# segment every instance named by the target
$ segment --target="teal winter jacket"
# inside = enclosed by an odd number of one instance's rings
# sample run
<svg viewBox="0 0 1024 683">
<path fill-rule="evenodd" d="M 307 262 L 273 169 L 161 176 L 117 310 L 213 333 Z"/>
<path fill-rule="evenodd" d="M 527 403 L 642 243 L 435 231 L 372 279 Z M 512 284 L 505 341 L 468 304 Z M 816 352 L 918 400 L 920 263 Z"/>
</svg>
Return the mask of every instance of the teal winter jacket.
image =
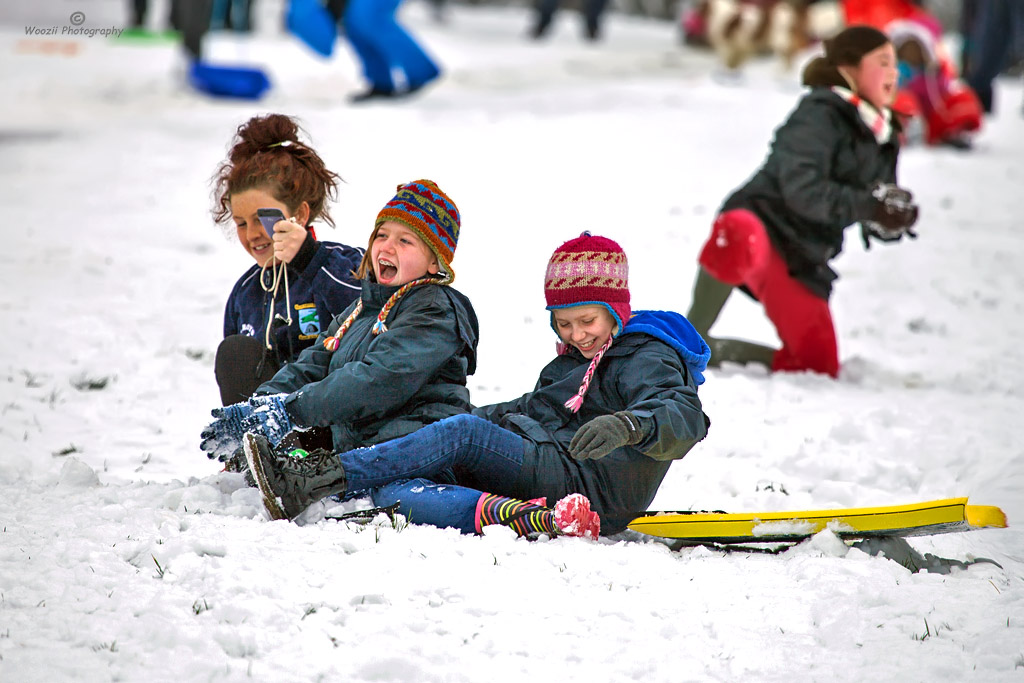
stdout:
<svg viewBox="0 0 1024 683">
<path fill-rule="evenodd" d="M 345 451 L 394 439 L 412 432 L 425 425 L 470 410 L 467 376 L 475 371 L 479 332 L 475 312 L 468 298 L 449 286 L 429 284 L 412 288 L 398 300 L 387 316 L 387 331 L 373 336 L 371 329 L 386 301 L 399 288 L 362 280 L 363 310 L 343 336 L 335 352 L 326 351 L 322 341 L 335 333 L 359 301 L 337 316 L 317 341 L 255 392 L 259 394 L 287 393 L 285 408 L 298 427 L 330 427 L 335 451 Z"/>
</svg>

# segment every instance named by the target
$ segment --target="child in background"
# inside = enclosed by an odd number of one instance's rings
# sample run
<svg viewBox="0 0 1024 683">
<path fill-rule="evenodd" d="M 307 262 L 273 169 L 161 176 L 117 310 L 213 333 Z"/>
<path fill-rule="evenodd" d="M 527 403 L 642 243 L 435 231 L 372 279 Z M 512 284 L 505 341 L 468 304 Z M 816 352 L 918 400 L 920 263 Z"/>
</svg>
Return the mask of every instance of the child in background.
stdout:
<svg viewBox="0 0 1024 683">
<path fill-rule="evenodd" d="M 913 19 L 901 19 L 889 23 L 885 28 L 895 48 L 899 64 L 899 94 L 893 108 L 895 112 L 911 119 L 919 115 L 923 124 L 924 140 L 929 145 L 943 144 L 962 149 L 970 148 L 971 142 L 969 135 L 980 130 L 982 117 L 981 105 L 973 91 L 957 77 L 954 66 L 941 47 L 941 35 L 924 22 Z"/>
<path fill-rule="evenodd" d="M 282 365 L 294 360 L 302 350 L 310 346 L 325 325 L 359 296 L 359 284 L 351 275 L 362 256 L 362 250 L 345 245 L 317 240 L 311 223 L 320 219 L 333 227 L 326 200 L 335 197 L 338 175 L 327 169 L 316 151 L 298 140 L 298 126 L 292 118 L 278 114 L 254 117 L 238 128 L 233 146 L 215 176 L 213 217 L 219 223 L 233 221 L 239 242 L 255 262 L 237 281 L 225 305 L 224 338 L 217 351 L 215 372 L 224 406 L 247 399 L 260 384 L 272 377 Z M 256 215 L 259 208 L 279 208 L 289 220 L 277 222 L 271 238 Z"/>
<path fill-rule="evenodd" d="M 615 241 L 587 233 L 558 247 L 549 261 L 544 284 L 551 324 L 560 340 L 559 355 L 542 370 L 534 390 L 513 401 L 475 408 L 472 415 L 461 415 L 437 422 L 397 440 L 345 452 L 314 452 L 303 458 L 292 457 L 256 433 L 246 434 L 245 449 L 248 466 L 261 490 L 269 513 L 276 518 L 295 518 L 309 505 L 328 495 L 355 496 L 369 490 L 378 506 L 400 501 L 400 509 L 411 521 L 479 533 L 488 523 L 508 525 L 521 535 L 558 534 L 592 537 L 619 532 L 649 505 L 672 462 L 681 458 L 706 435 L 709 422 L 696 392 L 710 351 L 691 325 L 679 313 L 641 311 L 631 315 L 626 255 Z M 458 486 L 432 484 L 447 473 L 453 473 Z"/>
<path fill-rule="evenodd" d="M 440 68 L 398 21 L 396 16 L 401 0 L 348 0 L 344 8 L 343 21 L 345 34 L 362 64 L 364 76 L 369 84 L 368 89 L 351 97 L 350 101 L 356 103 L 404 97 L 416 92 L 440 76 Z"/>
<path fill-rule="evenodd" d="M 860 222 L 866 248 L 871 238 L 897 242 L 916 222 L 918 211 L 910 193 L 895 184 L 899 129 L 889 108 L 897 89 L 896 55 L 887 35 L 868 26 L 852 26 L 824 43 L 825 55 L 816 58 L 804 69 L 803 83 L 811 88 L 776 133 L 770 154 L 759 171 L 725 201 L 701 253 L 692 304 L 687 317 L 712 347 L 712 362 L 762 363 L 775 371 L 813 371 L 836 377 L 840 368 L 836 335 L 829 304 L 833 281 L 838 277 L 828 263 L 842 251 L 845 227 Z M 782 341 L 781 350 L 740 340 L 709 338 L 708 333 L 735 286 L 759 300 Z"/>
<path fill-rule="evenodd" d="M 229 461 L 241 446 L 242 433 L 256 429 L 276 445 L 294 429 L 289 441 L 346 450 L 394 439 L 440 419 L 470 411 L 466 378 L 475 371 L 478 324 L 470 300 L 449 286 L 456 276 L 451 265 L 460 230 L 460 212 L 448 196 L 431 180 L 419 180 L 398 186 L 397 195 L 379 212 L 363 258 L 356 273 L 361 285 L 360 297 L 336 318 L 314 343 L 260 387 L 248 401 L 212 410 L 215 420 L 202 433 L 201 449 L 211 458 Z"/>
</svg>

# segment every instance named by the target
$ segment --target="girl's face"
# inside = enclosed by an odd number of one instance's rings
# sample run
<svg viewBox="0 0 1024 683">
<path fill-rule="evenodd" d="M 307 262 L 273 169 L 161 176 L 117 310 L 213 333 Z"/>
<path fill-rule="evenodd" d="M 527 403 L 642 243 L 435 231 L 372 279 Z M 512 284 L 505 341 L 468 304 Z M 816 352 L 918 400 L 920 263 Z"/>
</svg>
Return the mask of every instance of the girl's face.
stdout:
<svg viewBox="0 0 1024 683">
<path fill-rule="evenodd" d="M 304 201 L 296 213 L 272 195 L 269 191 L 263 188 L 254 188 L 230 195 L 230 203 L 232 218 L 235 224 L 239 241 L 260 267 L 264 267 L 273 256 L 273 242 L 264 229 L 256 214 L 258 208 L 278 208 L 288 217 L 294 217 L 301 225 L 305 225 L 309 216 L 309 206 Z"/>
<path fill-rule="evenodd" d="M 422 239 L 413 231 L 400 223 L 392 221 L 386 221 L 377 228 L 370 247 L 371 262 L 374 274 L 378 283 L 395 286 L 402 285 L 430 274 L 439 273 L 437 258 Z"/>
<path fill-rule="evenodd" d="M 853 81 L 857 92 L 859 94 L 880 110 L 891 105 L 897 95 L 898 81 L 898 69 L 895 51 L 891 43 L 886 43 L 863 56 L 859 64 L 855 67 L 845 67 Z"/>
<path fill-rule="evenodd" d="M 553 310 L 552 314 L 555 328 L 562 342 L 578 349 L 586 359 L 592 359 L 608 340 L 615 328 L 615 320 L 609 311 L 604 306 L 596 304 L 589 304 Z"/>
</svg>

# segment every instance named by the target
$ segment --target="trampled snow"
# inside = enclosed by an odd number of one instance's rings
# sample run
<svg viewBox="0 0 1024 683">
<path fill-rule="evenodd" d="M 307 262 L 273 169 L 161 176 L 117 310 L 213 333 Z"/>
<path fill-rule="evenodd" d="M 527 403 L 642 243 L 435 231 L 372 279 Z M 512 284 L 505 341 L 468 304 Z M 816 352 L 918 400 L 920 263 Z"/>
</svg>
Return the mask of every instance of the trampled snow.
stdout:
<svg viewBox="0 0 1024 683">
<path fill-rule="evenodd" d="M 564 11 L 549 42 L 529 42 L 527 9 L 451 6 L 448 24 L 435 25 L 424 5 L 411 3 L 402 14 L 448 72 L 444 80 L 410 101 L 353 107 L 344 98 L 362 86 L 347 47 L 325 62 L 277 30 L 281 2 L 256 2 L 262 27 L 251 41 L 213 34 L 208 43 L 213 61 L 263 65 L 275 87 L 259 104 L 210 100 L 183 89 L 175 47 L 98 38 L 48 39 L 24 35 L 29 22 L 64 25 L 71 11 L 84 11 L 90 26 L 125 25 L 124 1 L 55 2 L 6 8 L 0 43 L 4 104 L 0 118 L 0 195 L 4 204 L 0 355 L 0 681 L 109 680 L 577 681 L 1020 680 L 1024 673 L 1024 446 L 1019 436 L 1024 408 L 1024 240 L 1019 219 L 1024 153 L 1020 81 L 999 81 L 999 108 L 970 152 L 910 147 L 901 157 L 901 180 L 921 202 L 920 239 L 864 252 L 851 229 L 833 302 L 843 364 L 841 379 L 734 368 L 710 371 L 700 393 L 712 423 L 709 437 L 670 470 L 652 509 L 793 510 L 899 504 L 958 496 L 1004 508 L 1011 528 L 910 539 L 916 551 L 963 562 L 979 557 L 995 560 L 946 573 L 920 572 L 849 547 L 828 531 L 776 555 L 698 547 L 677 551 L 643 538 L 527 542 L 498 527 L 479 537 L 379 518 L 369 524 L 268 522 L 257 494 L 198 451 L 198 435 L 219 400 L 212 370 L 225 298 L 249 257 L 210 220 L 210 179 L 236 127 L 258 111 L 297 115 L 326 160 L 346 181 L 332 210 L 339 227 L 319 236 L 362 246 L 377 212 L 399 183 L 424 176 L 437 180 L 461 207 L 464 224 L 454 264 L 458 288 L 473 299 L 482 326 L 479 371 L 470 381 L 475 404 L 506 400 L 527 391 L 555 345 L 543 307 L 542 272 L 551 250 L 584 229 L 615 238 L 629 253 L 634 308 L 688 309 L 696 258 L 718 203 L 758 167 L 775 128 L 800 96 L 795 77 L 768 61 L 754 63 L 740 83 L 719 84 L 711 55 L 681 47 L 673 25 L 611 14 L 602 44 L 583 44 L 576 16 Z M 757 307 L 735 295 L 715 331 L 773 342 L 773 330 Z"/>
</svg>

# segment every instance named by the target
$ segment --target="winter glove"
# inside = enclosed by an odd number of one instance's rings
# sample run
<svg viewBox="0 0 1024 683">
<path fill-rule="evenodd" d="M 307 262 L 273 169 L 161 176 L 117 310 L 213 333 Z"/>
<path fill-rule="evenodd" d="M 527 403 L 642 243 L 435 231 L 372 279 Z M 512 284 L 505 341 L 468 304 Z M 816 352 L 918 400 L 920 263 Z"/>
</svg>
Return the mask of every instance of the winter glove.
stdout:
<svg viewBox="0 0 1024 683">
<path fill-rule="evenodd" d="M 913 194 L 893 184 L 878 183 L 871 190 L 872 195 L 876 201 L 876 205 L 869 221 L 877 224 L 887 231 L 894 233 L 910 232 L 910 228 L 916 223 L 919 211 L 917 206 L 913 201 Z"/>
<path fill-rule="evenodd" d="M 251 417 L 253 409 L 248 402 L 242 402 L 219 408 L 214 408 L 210 414 L 216 419 L 201 431 L 201 440 L 200 449 L 207 453 L 207 457 L 211 459 L 217 459 L 223 462 L 228 460 L 235 451 L 241 448 L 241 439 L 245 431 L 247 420 Z"/>
<path fill-rule="evenodd" d="M 237 450 L 241 448 L 243 435 L 249 431 L 260 433 L 275 447 L 294 426 L 284 407 L 284 399 L 288 394 L 281 394 L 251 397 L 248 401 L 212 410 L 211 415 L 216 419 L 201 432 L 201 450 L 207 453 L 208 458 L 227 462 Z"/>
<path fill-rule="evenodd" d="M 861 221 L 861 238 L 866 251 L 870 249 L 872 238 L 887 243 L 900 241 L 905 234 L 912 238 L 917 238 L 916 234 L 911 228 L 917 220 L 919 211 L 917 206 L 913 201 L 913 194 L 893 184 L 878 183 L 870 190 L 876 203 L 871 219 Z"/>
<path fill-rule="evenodd" d="M 576 432 L 569 445 L 569 454 L 577 460 L 602 458 L 612 451 L 622 446 L 638 444 L 644 439 L 648 430 L 637 416 L 629 412 L 620 411 L 610 415 L 599 416 L 582 425 Z"/>
<path fill-rule="evenodd" d="M 902 230 L 891 230 L 887 229 L 881 225 L 872 221 L 863 221 L 861 224 L 861 239 L 865 249 L 870 251 L 872 239 L 887 243 L 899 242 L 905 235 L 916 240 L 917 234 L 910 229 Z"/>
<path fill-rule="evenodd" d="M 295 426 L 285 409 L 284 400 L 288 394 L 281 393 L 269 395 L 254 396 L 249 399 L 249 404 L 253 410 L 247 424 L 247 431 L 257 431 L 265 436 L 273 446 L 277 446 L 281 441 Z"/>
</svg>

